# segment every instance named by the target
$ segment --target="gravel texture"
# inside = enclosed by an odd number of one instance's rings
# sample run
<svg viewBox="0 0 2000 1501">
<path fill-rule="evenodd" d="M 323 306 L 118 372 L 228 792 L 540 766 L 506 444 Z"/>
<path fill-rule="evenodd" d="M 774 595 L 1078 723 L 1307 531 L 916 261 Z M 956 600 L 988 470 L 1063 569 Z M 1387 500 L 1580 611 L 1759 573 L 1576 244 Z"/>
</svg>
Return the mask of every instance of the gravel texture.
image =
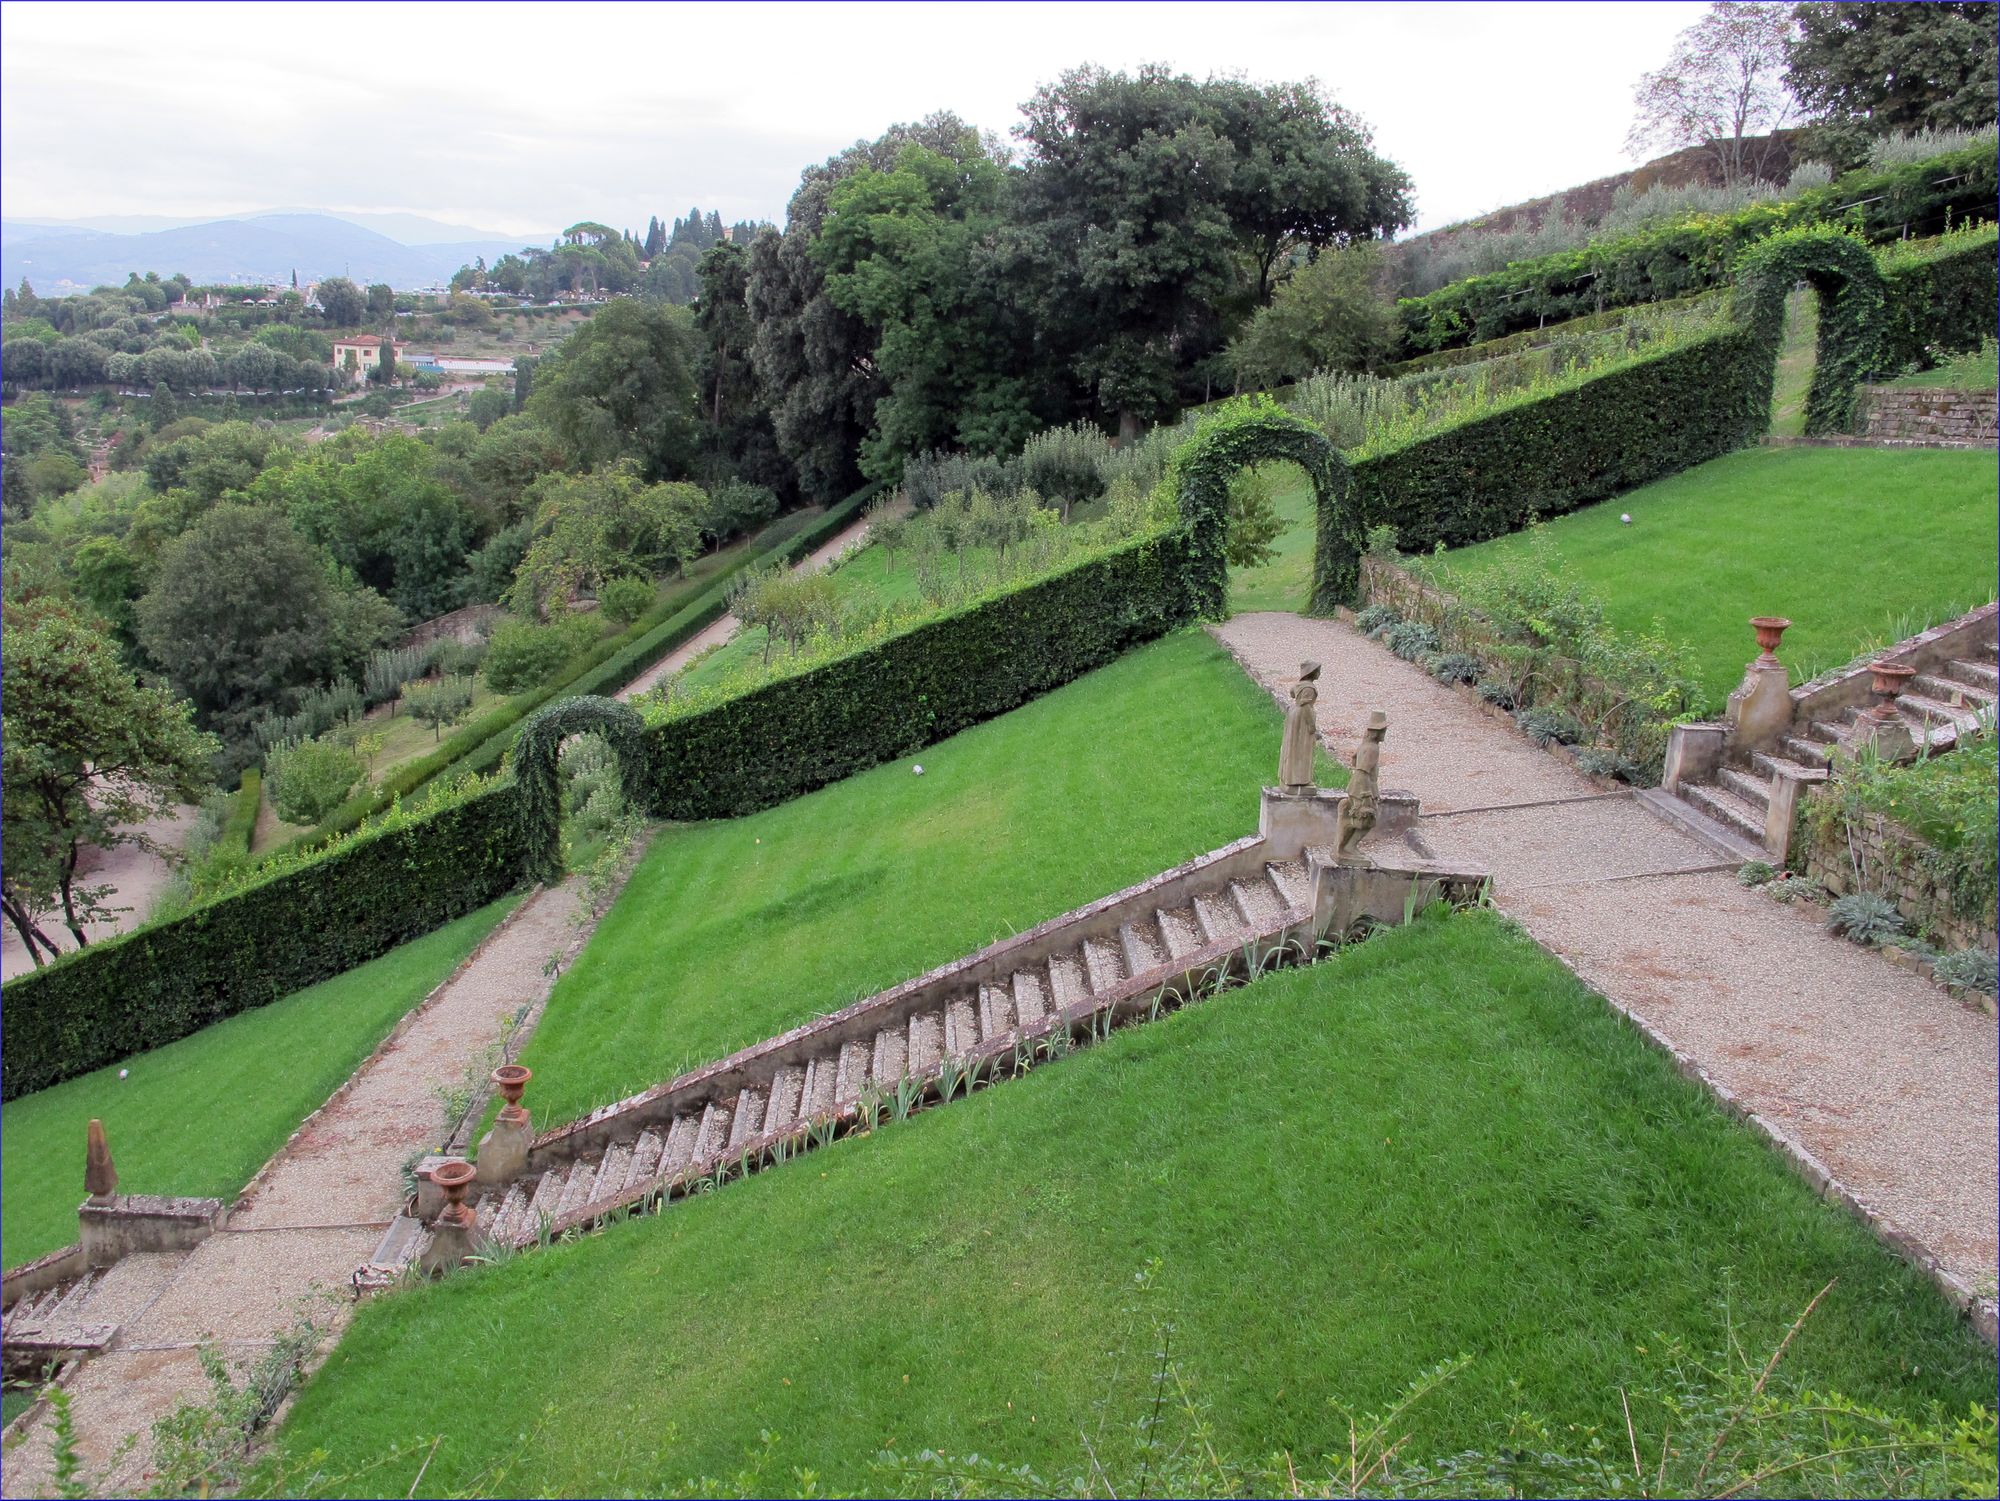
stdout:
<svg viewBox="0 0 2000 1501">
<path fill-rule="evenodd" d="M 1985 1297 L 1988 1322 L 1999 1241 L 1996 1025 L 1926 981 L 1823 931 L 1819 908 L 1793 909 L 1739 886 L 1723 859 L 1627 797 L 1612 796 L 1377 644 L 1335 621 L 1269 613 L 1238 616 L 1215 632 L 1253 676 L 1281 699 L 1301 660 L 1321 660 L 1320 728 L 1331 753 L 1350 758 L 1371 709 L 1389 715 L 1381 772 L 1383 787 L 1412 790 L 1424 800 L 1417 837 L 1444 857 L 1466 857 L 1492 870 L 1496 905 L 1709 1083 L 1721 1099 L 1785 1143 L 1810 1180 L 1821 1170 L 1889 1243 Z"/>
</svg>

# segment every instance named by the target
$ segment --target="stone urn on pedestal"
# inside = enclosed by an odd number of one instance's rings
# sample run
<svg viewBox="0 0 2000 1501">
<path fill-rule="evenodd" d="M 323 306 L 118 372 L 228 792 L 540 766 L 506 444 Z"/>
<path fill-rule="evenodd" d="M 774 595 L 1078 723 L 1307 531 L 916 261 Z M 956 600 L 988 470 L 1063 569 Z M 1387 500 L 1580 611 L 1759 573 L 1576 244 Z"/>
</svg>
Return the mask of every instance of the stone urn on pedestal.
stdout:
<svg viewBox="0 0 2000 1501">
<path fill-rule="evenodd" d="M 528 1067 L 510 1063 L 495 1068 L 491 1074 L 493 1086 L 504 1102 L 493 1127 L 479 1143 L 477 1174 L 480 1182 L 490 1184 L 509 1181 L 525 1171 L 529 1147 L 533 1139 L 529 1113 L 521 1104 L 523 1093 L 533 1074 Z"/>
<path fill-rule="evenodd" d="M 1917 748 L 1908 726 L 1897 707 L 1896 701 L 1918 670 L 1912 666 L 1880 660 L 1870 663 L 1871 687 L 1876 703 L 1857 721 L 1856 742 L 1870 744 L 1881 759 L 1893 761 L 1909 760 L 1917 754 Z"/>
<path fill-rule="evenodd" d="M 1784 632 L 1792 623 L 1787 617 L 1761 616 L 1750 619 L 1761 655 L 1756 659 L 1759 665 L 1777 662 L 1776 652 Z"/>
<path fill-rule="evenodd" d="M 1728 739 L 1732 749 L 1743 755 L 1774 743 L 1789 730 L 1794 712 L 1788 672 L 1775 653 L 1783 634 L 1792 622 L 1786 617 L 1761 616 L 1750 619 L 1760 652 L 1746 667 L 1742 682 L 1728 697 L 1726 715 L 1730 728 Z"/>
</svg>

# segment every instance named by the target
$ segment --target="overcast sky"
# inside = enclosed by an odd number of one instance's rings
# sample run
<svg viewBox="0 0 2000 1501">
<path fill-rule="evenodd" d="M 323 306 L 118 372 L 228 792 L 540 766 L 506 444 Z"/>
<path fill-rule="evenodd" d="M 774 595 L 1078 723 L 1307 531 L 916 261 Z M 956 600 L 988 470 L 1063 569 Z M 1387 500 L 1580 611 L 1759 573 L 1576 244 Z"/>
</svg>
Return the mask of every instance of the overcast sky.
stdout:
<svg viewBox="0 0 2000 1501">
<path fill-rule="evenodd" d="M 1159 61 L 1193 74 L 1238 73 L 1258 81 L 1315 77 L 1374 128 L 1377 148 L 1414 177 L 1421 227 L 1433 227 L 1623 169 L 1633 84 L 1705 9 L 1700 3 L 1551 4 L 1156 4 L 184 5 L 0 4 L 0 204 L 8 218 L 76 218 L 111 214 L 226 215 L 279 206 L 416 214 L 511 235 L 541 235 L 586 217 L 636 229 L 696 205 L 736 218 L 781 218 L 801 167 L 892 124 L 948 108 L 978 126 L 1006 132 L 1034 87 L 1085 61 L 1119 69 Z"/>
</svg>

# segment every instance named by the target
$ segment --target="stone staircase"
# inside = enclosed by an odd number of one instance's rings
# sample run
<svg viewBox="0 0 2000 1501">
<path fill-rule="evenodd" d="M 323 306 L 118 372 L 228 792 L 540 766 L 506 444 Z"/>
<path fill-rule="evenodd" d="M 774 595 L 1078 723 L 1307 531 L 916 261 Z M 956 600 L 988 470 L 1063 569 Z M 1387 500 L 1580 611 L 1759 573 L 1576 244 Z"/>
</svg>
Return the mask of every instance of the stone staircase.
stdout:
<svg viewBox="0 0 2000 1501">
<path fill-rule="evenodd" d="M 1767 741 L 1768 748 L 1731 751 L 1728 726 L 1715 726 L 1724 753 L 1697 777 L 1672 778 L 1665 790 L 1644 795 L 1650 806 L 1739 860 L 1784 860 L 1790 816 L 1789 788 L 1826 780 L 1837 752 L 1868 737 L 1870 700 L 1854 683 L 1867 675 L 1865 667 L 1845 669 L 1790 692 L 1796 707 L 1789 724 Z M 1936 754 L 1953 750 L 1961 737 L 1992 726 L 2000 685 L 2000 643 L 1993 606 L 1988 606 L 1936 631 L 1912 638 L 1882 654 L 1883 660 L 1909 659 L 1917 669 L 1892 704 L 1919 753 Z M 1773 818 L 1773 797 L 1784 799 Z"/>
<path fill-rule="evenodd" d="M 8 1373 L 35 1368 L 103 1350 L 116 1335 L 119 1324 L 92 1318 L 94 1302 L 105 1273 L 92 1270 L 19 1300 L 0 1315 L 0 1343 Z"/>
<path fill-rule="evenodd" d="M 533 1139 L 519 1172 L 463 1190 L 466 1215 L 447 1225 L 448 1193 L 432 1179 L 447 1158 L 420 1163 L 416 1199 L 355 1278 L 357 1291 L 384 1286 L 412 1266 L 441 1269 L 482 1248 L 526 1249 L 555 1236 L 712 1187 L 923 1105 L 941 1104 L 1125 1022 L 1149 1020 L 1170 1003 L 1196 999 L 1227 980 L 1281 962 L 1311 959 L 1320 944 L 1368 921 L 1395 922 L 1436 895 L 1462 903 L 1477 898 L 1485 875 L 1415 859 L 1394 865 L 1337 863 L 1330 838 L 1341 793 L 1300 798 L 1267 791 L 1265 831 L 844 1009 Z M 1414 823 L 1415 800 L 1384 796 L 1384 826 Z M 1291 802 L 1276 819 L 1291 826 L 1273 834 L 1272 800 Z"/>
</svg>

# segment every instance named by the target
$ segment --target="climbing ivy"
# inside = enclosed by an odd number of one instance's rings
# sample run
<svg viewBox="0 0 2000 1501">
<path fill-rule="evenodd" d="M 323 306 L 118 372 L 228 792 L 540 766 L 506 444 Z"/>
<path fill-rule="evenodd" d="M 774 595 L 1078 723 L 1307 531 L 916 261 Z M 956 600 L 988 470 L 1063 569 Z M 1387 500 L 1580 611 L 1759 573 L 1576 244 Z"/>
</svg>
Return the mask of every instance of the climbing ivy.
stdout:
<svg viewBox="0 0 2000 1501">
<path fill-rule="evenodd" d="M 1227 613 L 1227 523 L 1230 483 L 1239 471 L 1272 461 L 1296 462 L 1307 474 L 1315 493 L 1323 539 L 1330 523 L 1345 528 L 1357 553 L 1361 540 L 1347 505 L 1347 462 L 1318 428 L 1264 396 L 1230 402 L 1201 424 L 1170 462 L 1169 483 L 1175 487 L 1189 561 L 1188 587 L 1196 614 L 1216 619 Z"/>
<path fill-rule="evenodd" d="M 1821 296 L 1821 309 L 1815 369 L 1806 405 L 1805 431 L 1811 436 L 1845 432 L 1850 424 L 1855 386 L 1881 370 L 1888 327 L 1886 285 L 1873 253 L 1858 235 L 1820 226 L 1781 231 L 1753 244 L 1738 258 L 1734 302 L 1736 314 L 1771 357 L 1773 372 L 1782 337 L 1786 298 L 1793 287 L 1803 280 Z M 1768 415 L 1768 382 L 1764 404 Z"/>
<path fill-rule="evenodd" d="M 530 879 L 553 883 L 563 875 L 561 843 L 562 792 L 558 764 L 562 741 L 573 735 L 593 732 L 604 736 L 619 759 L 625 797 L 633 806 L 645 806 L 648 792 L 649 744 L 643 719 L 630 706 L 608 698 L 589 696 L 566 698 L 539 709 L 524 722 L 515 745 L 515 771 L 526 873 Z"/>
</svg>

